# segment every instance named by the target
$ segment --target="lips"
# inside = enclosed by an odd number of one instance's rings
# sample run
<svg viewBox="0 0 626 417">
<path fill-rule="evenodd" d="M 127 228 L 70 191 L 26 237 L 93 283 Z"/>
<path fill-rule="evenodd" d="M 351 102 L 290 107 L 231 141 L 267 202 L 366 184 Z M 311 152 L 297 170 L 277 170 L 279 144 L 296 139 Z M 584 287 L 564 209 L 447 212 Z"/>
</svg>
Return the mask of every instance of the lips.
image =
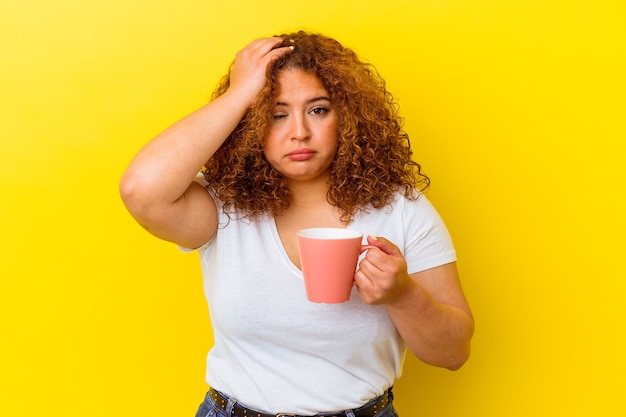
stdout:
<svg viewBox="0 0 626 417">
<path fill-rule="evenodd" d="M 307 148 L 299 148 L 301 149 L 297 149 L 290 152 L 286 155 L 289 159 L 297 161 L 301 161 L 309 159 L 316 153 L 312 150 Z"/>
</svg>

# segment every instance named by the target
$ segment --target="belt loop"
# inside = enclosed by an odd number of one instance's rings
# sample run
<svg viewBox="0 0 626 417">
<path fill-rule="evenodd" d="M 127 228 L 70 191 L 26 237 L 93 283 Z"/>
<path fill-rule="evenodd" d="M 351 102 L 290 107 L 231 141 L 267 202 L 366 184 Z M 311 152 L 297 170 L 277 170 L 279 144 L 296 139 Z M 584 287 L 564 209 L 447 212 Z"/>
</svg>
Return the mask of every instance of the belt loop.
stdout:
<svg viewBox="0 0 626 417">
<path fill-rule="evenodd" d="M 233 408 L 236 402 L 236 400 L 231 397 L 229 397 L 227 405 L 225 409 L 225 411 L 226 417 L 231 417 L 232 415 Z"/>
</svg>

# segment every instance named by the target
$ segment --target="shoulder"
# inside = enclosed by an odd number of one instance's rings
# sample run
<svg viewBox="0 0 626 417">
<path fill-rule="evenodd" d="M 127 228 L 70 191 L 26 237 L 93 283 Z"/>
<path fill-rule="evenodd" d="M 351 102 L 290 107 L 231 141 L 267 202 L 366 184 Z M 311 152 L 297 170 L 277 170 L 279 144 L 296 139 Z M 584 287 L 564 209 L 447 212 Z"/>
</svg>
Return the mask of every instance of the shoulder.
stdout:
<svg viewBox="0 0 626 417">
<path fill-rule="evenodd" d="M 413 189 L 411 194 L 407 195 L 405 193 L 398 191 L 393 195 L 393 199 L 389 204 L 378 211 L 386 212 L 390 214 L 401 215 L 413 215 L 434 216 L 438 216 L 436 209 L 425 194 L 415 189 Z"/>
</svg>

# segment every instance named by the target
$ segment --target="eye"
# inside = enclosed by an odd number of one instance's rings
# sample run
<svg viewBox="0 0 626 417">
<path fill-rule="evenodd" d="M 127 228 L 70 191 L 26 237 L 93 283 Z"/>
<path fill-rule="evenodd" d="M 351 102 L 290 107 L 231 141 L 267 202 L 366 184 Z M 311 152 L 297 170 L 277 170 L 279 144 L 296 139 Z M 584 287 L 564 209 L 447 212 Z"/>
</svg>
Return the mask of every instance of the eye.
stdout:
<svg viewBox="0 0 626 417">
<path fill-rule="evenodd" d="M 276 121 L 284 118 L 288 116 L 287 115 L 283 113 L 277 113 L 272 116 L 272 118 L 275 122 Z"/>
<path fill-rule="evenodd" d="M 316 115 L 323 115 L 327 114 L 329 110 L 326 107 L 322 106 L 318 106 L 316 107 L 315 107 L 309 112 Z"/>
</svg>

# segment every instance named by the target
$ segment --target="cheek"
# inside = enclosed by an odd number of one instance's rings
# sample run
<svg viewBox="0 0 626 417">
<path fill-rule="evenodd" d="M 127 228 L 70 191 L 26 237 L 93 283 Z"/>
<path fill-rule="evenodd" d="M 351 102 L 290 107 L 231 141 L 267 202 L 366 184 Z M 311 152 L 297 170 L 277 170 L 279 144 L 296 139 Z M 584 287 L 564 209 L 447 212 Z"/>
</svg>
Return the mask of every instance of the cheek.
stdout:
<svg viewBox="0 0 626 417">
<path fill-rule="evenodd" d="M 271 126 L 267 132 L 267 133 L 263 142 L 265 147 L 266 146 L 275 146 L 280 140 L 280 138 L 284 136 L 283 128 L 280 126 Z"/>
<path fill-rule="evenodd" d="M 275 137 L 269 134 L 263 142 L 262 152 L 266 160 L 271 163 L 276 159 L 275 155 L 277 151 L 277 141 Z"/>
<path fill-rule="evenodd" d="M 333 132 L 331 133 L 336 137 L 340 136 L 339 135 L 339 122 L 337 118 L 336 118 L 331 122 L 333 123 L 329 123 L 329 127 L 328 125 L 329 132 Z"/>
<path fill-rule="evenodd" d="M 270 130 L 263 140 L 262 143 L 264 152 L 275 147 L 277 135 L 275 131 L 276 130 L 271 129 Z"/>
<path fill-rule="evenodd" d="M 338 148 L 339 140 L 339 133 L 338 128 L 336 124 L 335 124 L 331 126 L 329 126 L 326 130 L 324 137 L 325 136 L 329 145 L 333 145 Z"/>
</svg>

